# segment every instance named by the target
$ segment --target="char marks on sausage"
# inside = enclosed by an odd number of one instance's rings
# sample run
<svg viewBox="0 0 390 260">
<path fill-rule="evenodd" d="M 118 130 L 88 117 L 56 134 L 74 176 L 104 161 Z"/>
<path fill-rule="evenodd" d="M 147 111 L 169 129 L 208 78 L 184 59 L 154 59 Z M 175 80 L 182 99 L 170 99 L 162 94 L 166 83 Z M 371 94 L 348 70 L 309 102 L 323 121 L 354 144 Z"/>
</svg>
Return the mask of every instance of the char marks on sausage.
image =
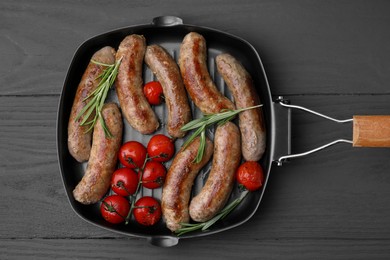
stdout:
<svg viewBox="0 0 390 260">
<path fill-rule="evenodd" d="M 89 126 L 80 126 L 80 124 L 84 118 L 82 115 L 77 121 L 76 119 L 78 115 L 84 107 L 91 99 L 86 99 L 97 87 L 100 81 L 99 76 L 104 71 L 105 67 L 101 65 L 91 62 L 94 61 L 106 64 L 114 64 L 115 60 L 115 50 L 111 47 L 107 46 L 94 53 L 85 71 L 77 88 L 76 94 L 74 99 L 68 124 L 68 149 L 70 153 L 77 161 L 82 162 L 89 160 L 92 140 L 92 131 L 87 132 Z M 93 118 L 95 115 L 93 111 L 88 120 Z"/>
<path fill-rule="evenodd" d="M 219 91 L 212 80 L 207 68 L 207 64 L 206 60 L 207 56 L 206 41 L 203 36 L 195 32 L 191 32 L 185 36 L 180 47 L 179 64 L 184 84 L 190 96 L 198 108 L 205 114 L 217 113 L 224 109 L 233 109 L 235 108 L 234 104 Z"/>
<path fill-rule="evenodd" d="M 165 49 L 157 45 L 152 45 L 147 47 L 145 55 L 145 62 L 152 71 L 157 77 L 162 86 L 165 98 L 165 102 L 168 110 L 167 129 L 168 134 L 173 137 L 180 138 L 184 136 L 185 132 L 180 129 L 191 120 L 192 116 L 186 92 L 178 66 L 175 61 Z"/>
<path fill-rule="evenodd" d="M 78 183 L 73 192 L 74 198 L 79 202 L 83 204 L 92 204 L 98 202 L 105 194 L 109 189 L 111 177 L 117 165 L 118 152 L 122 141 L 123 125 L 123 120 L 118 105 L 114 103 L 106 103 L 103 107 L 101 112 L 106 124 L 106 125 L 113 137 L 106 137 L 104 130 L 100 122 L 97 123 L 94 128 L 92 146 L 90 158 L 88 162 L 86 172 L 81 181 Z"/>
<path fill-rule="evenodd" d="M 253 81 L 250 75 L 244 67 L 239 61 L 229 54 L 224 53 L 217 56 L 216 59 L 217 68 L 227 85 L 234 98 L 237 109 L 245 108 L 261 104 L 260 98 L 255 89 Z M 253 109 L 247 110 L 239 114 L 239 125 L 241 133 L 242 147 L 242 152 L 243 156 L 246 161 L 259 161 L 265 152 L 266 144 L 266 131 L 262 108 L 260 107 Z"/>
<path fill-rule="evenodd" d="M 186 148 L 182 147 L 175 157 L 168 171 L 163 188 L 161 203 L 163 216 L 166 222 L 167 227 L 172 231 L 176 231 L 181 227 L 180 223 L 189 223 L 189 209 L 188 209 L 192 186 L 197 175 L 210 159 L 213 151 L 213 144 L 207 137 L 205 151 L 201 162 L 197 163 L 194 162 L 200 143 L 200 138 L 196 137 Z"/>
<path fill-rule="evenodd" d="M 227 201 L 233 188 L 235 179 L 235 173 L 241 161 L 240 132 L 237 126 L 232 122 L 228 122 L 217 127 L 214 138 L 214 150 L 212 166 L 211 170 L 205 184 L 201 190 L 191 201 L 189 208 L 190 217 L 194 220 L 200 222 L 204 222 L 209 220 L 212 218 L 223 208 Z"/>
<path fill-rule="evenodd" d="M 146 50 L 146 43 L 145 38 L 141 35 L 132 34 L 124 38 L 120 44 L 116 56 L 116 60 L 122 59 L 118 70 L 118 74 L 115 82 L 118 99 L 124 116 L 131 126 L 136 130 L 143 134 L 150 134 L 156 131 L 159 126 L 158 119 L 144 95 L 143 92 L 143 81 L 142 76 L 144 55 Z"/>
</svg>

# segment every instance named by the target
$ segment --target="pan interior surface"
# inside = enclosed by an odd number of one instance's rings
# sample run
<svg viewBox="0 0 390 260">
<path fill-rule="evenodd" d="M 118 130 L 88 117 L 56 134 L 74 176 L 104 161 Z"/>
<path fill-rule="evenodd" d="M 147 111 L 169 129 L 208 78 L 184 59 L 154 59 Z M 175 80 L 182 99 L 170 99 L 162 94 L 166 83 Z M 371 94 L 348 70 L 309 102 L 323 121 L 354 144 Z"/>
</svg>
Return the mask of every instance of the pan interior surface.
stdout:
<svg viewBox="0 0 390 260">
<path fill-rule="evenodd" d="M 57 132 L 57 145 L 60 168 L 65 189 L 72 208 L 79 216 L 88 222 L 103 228 L 125 235 L 148 238 L 158 243 L 158 237 L 163 237 L 167 245 L 177 243 L 176 235 L 166 228 L 164 220 L 152 227 L 145 227 L 138 224 L 133 220 L 127 225 L 113 225 L 103 220 L 99 212 L 100 203 L 86 206 L 75 201 L 71 193 L 84 174 L 86 167 L 86 163 L 79 163 L 70 156 L 67 146 L 67 126 L 74 97 L 82 75 L 93 53 L 103 47 L 108 45 L 117 49 L 123 38 L 130 34 L 141 34 L 145 36 L 148 45 L 158 44 L 165 48 L 177 62 L 179 55 L 180 45 L 185 35 L 192 31 L 202 34 L 206 39 L 208 50 L 208 66 L 210 74 L 219 90 L 232 100 L 231 95 L 215 67 L 215 58 L 218 54 L 226 52 L 231 54 L 241 62 L 251 75 L 263 105 L 263 109 L 267 130 L 267 148 L 265 154 L 260 162 L 263 166 L 266 179 L 262 190 L 251 193 L 229 216 L 215 224 L 208 232 L 191 232 L 179 238 L 187 238 L 207 235 L 235 227 L 247 221 L 256 211 L 263 195 L 271 167 L 273 131 L 271 122 L 273 121 L 273 107 L 269 87 L 261 61 L 255 49 L 247 42 L 234 36 L 212 29 L 188 25 L 178 25 L 166 27 L 150 24 L 124 28 L 110 32 L 94 37 L 82 44 L 76 52 L 67 74 L 63 88 L 58 111 Z M 133 130 L 126 121 L 124 125 L 123 142 L 136 140 L 146 145 L 152 135 L 143 135 Z M 192 196 L 198 193 L 203 186 L 212 163 L 208 163 L 199 174 L 193 186 Z M 152 196 L 159 200 L 161 199 L 162 189 L 151 190 L 143 188 L 137 197 Z M 161 123 L 166 122 L 167 112 L 165 105 L 153 107 Z M 144 64 L 143 77 L 145 83 L 156 79 L 152 72 Z M 110 91 L 106 102 L 111 101 L 118 102 L 114 87 Z M 240 196 L 239 188 L 235 186 L 229 200 L 229 202 Z M 191 103 L 194 118 L 202 117 L 202 113 Z M 188 135 L 182 139 L 175 142 L 177 152 Z M 154 135 L 159 133 L 168 135 L 163 124 Z M 214 130 L 210 130 L 207 134 L 212 138 Z M 165 165 L 169 167 L 170 161 Z"/>
</svg>

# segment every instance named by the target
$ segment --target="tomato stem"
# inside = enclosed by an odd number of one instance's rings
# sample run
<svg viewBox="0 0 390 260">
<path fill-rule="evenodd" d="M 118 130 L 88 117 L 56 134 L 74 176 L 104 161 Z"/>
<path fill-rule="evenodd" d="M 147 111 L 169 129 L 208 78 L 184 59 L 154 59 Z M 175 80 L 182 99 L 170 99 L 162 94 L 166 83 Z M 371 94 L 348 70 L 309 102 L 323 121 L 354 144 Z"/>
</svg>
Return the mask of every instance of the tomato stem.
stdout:
<svg viewBox="0 0 390 260">
<path fill-rule="evenodd" d="M 123 182 L 124 181 L 118 181 L 116 184 L 116 186 L 126 191 L 129 196 L 132 195 L 125 186 Z"/>
<path fill-rule="evenodd" d="M 120 214 L 115 208 L 112 204 L 108 204 L 107 202 L 103 201 L 101 202 L 104 204 L 105 208 L 105 210 L 111 213 L 115 213 L 122 218 L 125 219 L 125 217 Z"/>
<path fill-rule="evenodd" d="M 147 160 L 151 160 L 157 158 L 168 158 L 168 155 L 166 153 L 162 153 L 160 154 L 155 156 L 149 157 L 148 156 Z M 145 161 L 146 163 L 146 160 Z"/>
<path fill-rule="evenodd" d="M 139 168 L 131 157 L 127 157 L 126 160 L 127 162 L 135 167 L 135 169 L 139 169 Z"/>
<path fill-rule="evenodd" d="M 153 180 L 141 181 L 141 183 L 156 183 L 160 185 L 161 185 L 165 182 L 164 181 L 163 177 L 160 176 L 158 177 L 157 178 Z"/>
<path fill-rule="evenodd" d="M 130 200 L 131 206 L 128 214 L 125 219 L 125 224 L 126 226 L 129 222 L 134 208 L 135 208 L 135 204 L 136 198 L 141 186 L 142 181 L 143 173 L 146 163 L 149 159 L 149 157 L 147 154 L 142 167 L 139 171 L 140 174 L 136 190 L 132 197 L 131 195 L 130 198 Z"/>
<path fill-rule="evenodd" d="M 148 208 L 149 209 L 149 213 L 152 213 L 150 214 L 154 213 L 155 210 L 157 210 L 157 207 L 153 205 L 154 206 L 135 206 L 133 207 L 134 209 L 139 208 Z"/>
</svg>

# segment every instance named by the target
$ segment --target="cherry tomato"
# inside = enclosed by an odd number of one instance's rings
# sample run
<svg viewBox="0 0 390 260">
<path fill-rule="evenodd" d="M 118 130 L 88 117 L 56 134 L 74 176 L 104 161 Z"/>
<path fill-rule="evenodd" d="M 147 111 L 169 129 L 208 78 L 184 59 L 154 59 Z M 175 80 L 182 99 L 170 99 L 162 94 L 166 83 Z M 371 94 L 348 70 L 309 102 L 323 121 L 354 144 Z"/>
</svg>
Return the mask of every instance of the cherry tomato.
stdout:
<svg viewBox="0 0 390 260">
<path fill-rule="evenodd" d="M 147 152 L 151 158 L 155 161 L 164 162 L 169 161 L 173 156 L 175 152 L 175 148 L 174 143 L 172 139 L 162 134 L 157 134 L 152 137 L 149 142 L 147 146 Z"/>
<path fill-rule="evenodd" d="M 156 224 L 161 218 L 162 213 L 160 204 L 155 198 L 148 196 L 147 196 L 140 198 L 135 204 L 135 206 L 133 212 L 135 218 L 138 223 L 146 226 L 150 226 Z"/>
<path fill-rule="evenodd" d="M 111 195 L 107 197 L 102 201 L 100 208 L 101 213 L 104 219 L 109 222 L 114 224 L 118 224 L 124 221 L 130 209 L 130 207 L 129 203 L 124 197 L 117 195 Z"/>
<path fill-rule="evenodd" d="M 254 191 L 258 189 L 263 185 L 264 177 L 263 170 L 261 166 L 258 162 L 251 161 L 247 161 L 240 165 L 236 172 L 236 178 L 239 184 L 243 185 L 246 189 L 250 191 Z"/>
<path fill-rule="evenodd" d="M 146 154 L 147 152 L 145 147 L 140 143 L 136 141 L 128 141 L 122 145 L 119 151 L 119 155 L 118 156 L 120 161 L 123 166 L 131 168 L 142 168 L 143 165 L 146 158 Z"/>
<path fill-rule="evenodd" d="M 129 168 L 118 168 L 113 174 L 111 180 L 111 189 L 117 194 L 121 196 L 127 196 L 132 195 L 135 193 L 138 183 L 138 177 L 137 173 L 133 170 Z"/>
<path fill-rule="evenodd" d="M 151 105 L 159 105 L 162 103 L 164 95 L 163 94 L 163 89 L 159 81 L 152 81 L 145 84 L 145 85 L 143 89 L 145 97 Z"/>
<path fill-rule="evenodd" d="M 167 171 L 165 167 L 162 163 L 155 161 L 148 161 L 145 166 L 142 176 L 142 185 L 147 188 L 151 189 L 155 189 L 161 187 L 165 180 L 166 174 Z"/>
</svg>

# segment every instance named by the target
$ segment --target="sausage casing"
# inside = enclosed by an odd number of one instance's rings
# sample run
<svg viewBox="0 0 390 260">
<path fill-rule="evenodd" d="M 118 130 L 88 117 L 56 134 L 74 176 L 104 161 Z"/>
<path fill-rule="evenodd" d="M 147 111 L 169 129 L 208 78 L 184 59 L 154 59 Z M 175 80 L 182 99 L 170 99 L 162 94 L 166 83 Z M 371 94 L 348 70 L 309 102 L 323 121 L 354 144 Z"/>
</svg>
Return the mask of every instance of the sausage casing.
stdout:
<svg viewBox="0 0 390 260">
<path fill-rule="evenodd" d="M 224 53 L 217 56 L 216 59 L 217 68 L 227 85 L 234 98 L 237 109 L 245 108 L 261 104 L 260 99 L 255 89 L 253 81 L 250 75 L 239 61 L 229 54 Z M 242 147 L 242 152 L 243 156 L 246 161 L 256 161 L 260 160 L 264 153 L 266 146 L 266 132 L 262 109 L 261 107 L 253 109 L 247 110 L 239 114 L 239 125 L 241 133 Z"/>
<path fill-rule="evenodd" d="M 182 76 L 185 86 L 191 98 L 199 109 L 205 114 L 217 113 L 224 109 L 233 109 L 235 108 L 234 104 L 219 91 L 212 80 L 207 68 L 206 58 L 207 56 L 206 42 L 203 36 L 195 32 L 191 32 L 185 36 L 180 48 L 179 63 Z"/>
<path fill-rule="evenodd" d="M 109 188 L 111 176 L 116 167 L 119 149 L 122 141 L 123 123 L 121 113 L 116 103 L 108 103 L 103 106 L 102 113 L 103 117 L 108 128 L 113 137 L 106 137 L 104 130 L 99 121 L 94 128 L 92 146 L 90 158 L 87 167 L 86 172 L 82 179 L 75 188 L 73 192 L 74 198 L 82 204 L 92 204 L 98 202 L 105 194 Z"/>
<path fill-rule="evenodd" d="M 156 45 L 152 45 L 147 47 L 145 55 L 145 61 L 148 66 L 157 77 L 162 86 L 165 98 L 165 102 L 168 110 L 167 127 L 167 131 L 170 136 L 180 138 L 184 136 L 185 132 L 180 129 L 191 120 L 192 116 L 186 92 L 178 66 L 174 59 L 160 46 Z"/>
<path fill-rule="evenodd" d="M 200 138 L 196 137 L 186 148 L 182 148 L 175 157 L 168 171 L 164 185 L 161 199 L 162 213 L 168 227 L 171 231 L 175 231 L 181 227 L 180 223 L 189 223 L 189 209 L 188 209 L 192 186 L 197 175 L 210 159 L 213 151 L 213 144 L 207 137 L 205 151 L 201 162 L 197 163 L 194 162 L 200 143 Z"/>
<path fill-rule="evenodd" d="M 143 93 L 143 81 L 142 76 L 144 55 L 146 50 L 146 43 L 145 38 L 141 35 L 132 34 L 124 38 L 117 49 L 116 60 L 122 59 L 119 67 L 115 85 L 116 85 L 116 91 L 123 115 L 133 128 L 143 134 L 151 134 L 160 126 L 156 115 L 145 97 Z"/>
<path fill-rule="evenodd" d="M 205 184 L 200 191 L 191 201 L 189 208 L 189 212 L 191 219 L 200 222 L 204 222 L 209 220 L 217 214 L 223 207 L 226 203 L 234 186 L 235 177 L 235 173 L 241 161 L 240 132 L 237 126 L 231 122 L 226 123 L 217 127 L 214 137 L 214 150 L 212 166 L 211 170 Z"/>
<path fill-rule="evenodd" d="M 85 100 L 97 87 L 100 81 L 99 76 L 104 71 L 105 67 L 92 62 L 91 60 L 106 64 L 113 64 L 115 61 L 115 50 L 111 47 L 107 46 L 94 53 L 79 83 L 73 103 L 68 124 L 68 149 L 71 155 L 79 162 L 87 161 L 90 156 L 92 137 L 92 131 L 87 132 L 89 126 L 80 126 L 80 124 L 84 118 L 83 116 L 76 120 L 78 115 L 90 99 Z M 95 116 L 94 111 L 90 116 L 91 119 Z"/>
</svg>

